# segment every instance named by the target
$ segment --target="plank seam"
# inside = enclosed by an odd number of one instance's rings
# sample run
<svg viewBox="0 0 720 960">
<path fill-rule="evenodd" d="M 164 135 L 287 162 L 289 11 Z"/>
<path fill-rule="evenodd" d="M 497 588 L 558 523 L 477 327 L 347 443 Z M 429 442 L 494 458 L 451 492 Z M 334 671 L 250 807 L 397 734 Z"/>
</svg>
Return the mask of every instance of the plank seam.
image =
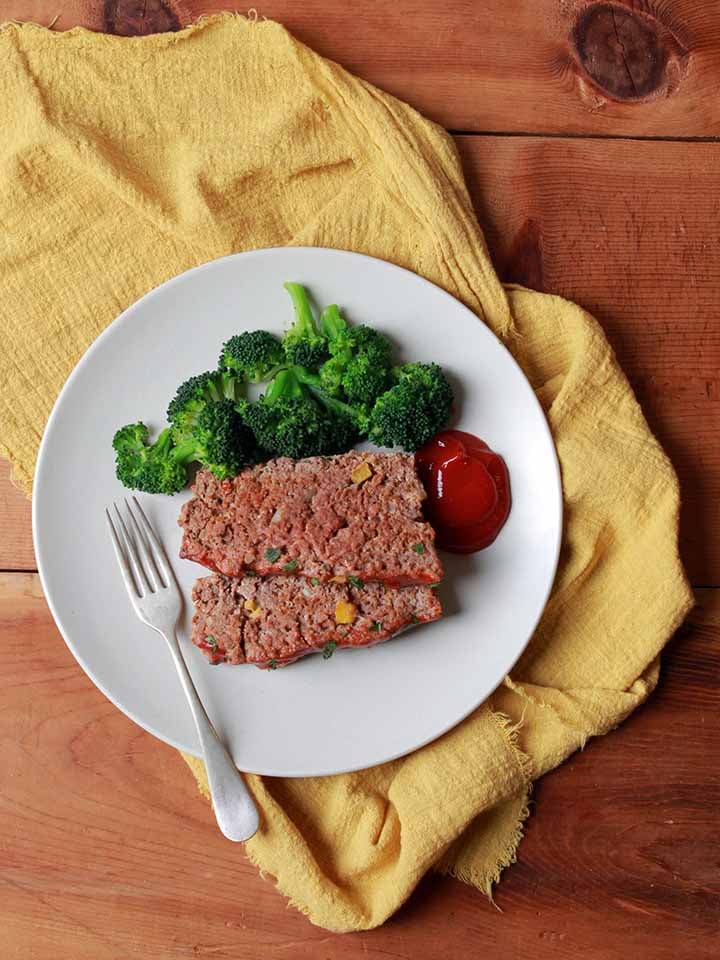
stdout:
<svg viewBox="0 0 720 960">
<path fill-rule="evenodd" d="M 720 143 L 720 136 L 662 136 L 640 135 L 604 134 L 545 132 L 485 130 L 479 131 L 463 129 L 447 129 L 449 134 L 456 137 L 486 137 L 525 138 L 571 140 L 599 140 L 664 143 Z"/>
</svg>

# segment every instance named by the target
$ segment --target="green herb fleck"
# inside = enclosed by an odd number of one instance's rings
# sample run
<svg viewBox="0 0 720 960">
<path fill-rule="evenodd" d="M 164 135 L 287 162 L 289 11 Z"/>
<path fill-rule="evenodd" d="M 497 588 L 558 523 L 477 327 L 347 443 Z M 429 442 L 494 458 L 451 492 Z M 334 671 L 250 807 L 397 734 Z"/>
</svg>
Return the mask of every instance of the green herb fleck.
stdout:
<svg viewBox="0 0 720 960">
<path fill-rule="evenodd" d="M 421 555 L 425 553 L 425 548 L 424 544 L 420 543 L 415 543 L 417 544 L 413 544 L 412 548 L 417 554 Z"/>
<path fill-rule="evenodd" d="M 333 640 L 329 640 L 324 646 L 322 652 L 323 659 L 327 660 L 331 658 L 337 646 L 337 642 Z"/>
<path fill-rule="evenodd" d="M 375 620 L 370 628 L 371 632 L 379 632 L 382 627 L 382 622 Z"/>
<path fill-rule="evenodd" d="M 250 569 L 246 569 L 245 574 L 246 577 L 254 578 L 259 576 L 258 575 L 255 571 Z"/>
<path fill-rule="evenodd" d="M 265 558 L 268 562 L 273 563 L 277 561 L 280 557 L 282 552 L 280 548 L 274 547 L 270 547 L 265 550 Z"/>
<path fill-rule="evenodd" d="M 437 581 L 437 582 L 430 583 L 429 586 L 432 590 L 440 586 L 441 581 Z"/>
<path fill-rule="evenodd" d="M 268 667 L 269 670 L 276 670 L 278 665 L 276 660 L 272 658 L 269 662 Z"/>
<path fill-rule="evenodd" d="M 218 647 L 216 639 L 211 635 L 205 637 L 205 643 L 210 646 L 211 650 L 216 653 Z"/>
<path fill-rule="evenodd" d="M 421 622 L 420 621 L 419 618 L 415 615 L 413 615 L 411 619 L 411 623 L 413 624 L 417 624 Z"/>
<path fill-rule="evenodd" d="M 285 572 L 291 572 L 295 570 L 298 566 L 298 561 L 295 559 L 289 561 L 283 566 L 282 570 Z"/>
<path fill-rule="evenodd" d="M 350 574 L 347 578 L 350 584 L 354 586 L 358 589 L 364 589 L 365 584 L 362 579 L 358 577 Z"/>
<path fill-rule="evenodd" d="M 318 586 L 320 583 L 320 579 L 316 577 L 311 577 L 310 581 L 313 586 Z"/>
</svg>

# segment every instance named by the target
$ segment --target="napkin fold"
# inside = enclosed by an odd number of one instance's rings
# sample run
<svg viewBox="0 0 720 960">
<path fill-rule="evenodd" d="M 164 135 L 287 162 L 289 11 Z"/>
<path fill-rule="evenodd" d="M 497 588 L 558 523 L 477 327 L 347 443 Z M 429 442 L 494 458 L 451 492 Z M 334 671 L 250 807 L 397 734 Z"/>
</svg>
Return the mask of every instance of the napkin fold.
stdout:
<svg viewBox="0 0 720 960">
<path fill-rule="evenodd" d="M 673 469 L 651 433 L 598 324 L 575 304 L 515 286 L 503 287 L 493 270 L 450 136 L 415 111 L 305 48 L 276 23 L 222 14 L 175 34 L 130 39 L 94 34 L 79 28 L 60 35 L 31 25 L 6 24 L 0 32 L 0 225 L 1 353 L 0 452 L 13 462 L 15 480 L 29 492 L 39 440 L 57 392 L 83 351 L 115 316 L 152 287 L 198 263 L 239 250 L 289 244 L 338 247 L 381 257 L 418 272 L 459 298 L 506 343 L 521 364 L 545 409 L 561 461 L 565 506 L 564 540 L 556 585 L 539 627 L 520 662 L 488 702 L 448 734 L 408 757 L 356 774 L 300 780 L 250 777 L 251 787 L 262 810 L 263 828 L 246 846 L 248 855 L 314 923 L 338 932 L 379 925 L 400 906 L 428 868 L 449 872 L 487 892 L 516 854 L 531 783 L 593 737 L 609 732 L 646 698 L 657 682 L 659 653 L 692 604 L 677 550 L 679 493 Z M 202 790 L 208 790 L 202 763 L 186 756 Z"/>
</svg>

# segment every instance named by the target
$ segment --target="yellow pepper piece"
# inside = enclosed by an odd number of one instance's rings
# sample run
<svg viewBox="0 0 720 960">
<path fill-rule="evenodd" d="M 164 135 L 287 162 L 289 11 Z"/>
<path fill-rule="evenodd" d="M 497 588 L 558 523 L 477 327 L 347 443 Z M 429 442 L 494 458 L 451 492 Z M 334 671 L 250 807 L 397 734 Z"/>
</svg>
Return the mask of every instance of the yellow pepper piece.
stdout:
<svg viewBox="0 0 720 960">
<path fill-rule="evenodd" d="M 250 619 L 257 619 L 262 615 L 263 611 L 261 607 L 257 604 L 255 600 L 250 598 L 245 600 L 243 605 L 245 610 L 248 611 Z"/>
<path fill-rule="evenodd" d="M 358 485 L 369 479 L 373 474 L 373 470 L 369 463 L 363 462 L 352 471 L 351 475 L 351 479 L 354 484 Z"/>
<path fill-rule="evenodd" d="M 347 582 L 347 576 L 338 575 L 333 577 L 328 581 L 331 583 L 338 583 L 343 584 Z"/>
<path fill-rule="evenodd" d="M 336 624 L 351 624 L 355 621 L 358 612 L 356 605 L 350 602 L 341 600 L 337 603 L 335 611 L 335 620 Z"/>
</svg>

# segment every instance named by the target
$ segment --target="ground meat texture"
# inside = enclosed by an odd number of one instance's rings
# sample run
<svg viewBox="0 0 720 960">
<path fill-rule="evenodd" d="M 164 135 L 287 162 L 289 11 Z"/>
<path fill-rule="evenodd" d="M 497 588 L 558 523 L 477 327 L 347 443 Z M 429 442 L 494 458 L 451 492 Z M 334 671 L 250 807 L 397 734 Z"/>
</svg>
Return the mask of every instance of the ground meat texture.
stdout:
<svg viewBox="0 0 720 960">
<path fill-rule="evenodd" d="M 320 583 L 315 585 L 300 577 L 274 577 L 264 580 L 258 577 L 230 578 L 217 574 L 198 580 L 192 592 L 195 609 L 192 625 L 192 640 L 212 662 L 251 663 L 261 667 L 282 666 L 310 653 L 342 647 L 365 647 L 386 640 L 408 625 L 435 620 L 442 615 L 440 602 L 432 589 L 426 586 L 391 588 L 377 582 L 358 587 L 349 583 Z M 351 612 L 352 623 L 337 624 L 338 604 L 352 604 L 340 610 Z"/>
<path fill-rule="evenodd" d="M 328 581 L 337 576 L 355 575 L 366 581 L 376 580 L 393 585 L 432 583 L 442 579 L 442 569 L 434 544 L 434 530 L 421 516 L 425 492 L 416 474 L 413 455 L 351 452 L 341 456 L 308 458 L 297 462 L 282 457 L 246 470 L 232 480 L 221 481 L 208 471 L 199 472 L 193 490 L 195 497 L 183 506 L 179 521 L 184 530 L 181 555 L 228 576 L 242 576 L 248 569 L 262 575 L 289 573 Z M 353 474 L 359 467 L 371 474 L 361 482 L 353 482 Z"/>
</svg>

